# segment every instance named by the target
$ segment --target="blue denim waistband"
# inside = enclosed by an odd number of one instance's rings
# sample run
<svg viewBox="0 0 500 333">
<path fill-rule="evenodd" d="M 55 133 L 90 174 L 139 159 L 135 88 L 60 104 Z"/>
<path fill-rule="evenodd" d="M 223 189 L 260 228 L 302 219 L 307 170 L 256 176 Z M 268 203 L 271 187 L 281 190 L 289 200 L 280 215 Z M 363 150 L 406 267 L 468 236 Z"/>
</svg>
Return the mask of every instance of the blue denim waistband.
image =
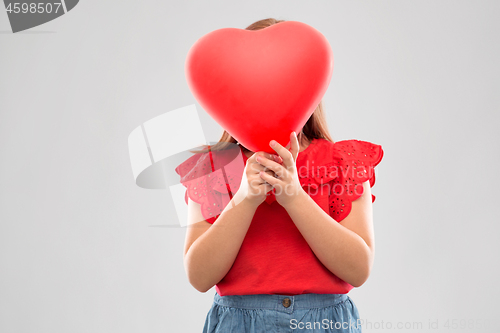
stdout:
<svg viewBox="0 0 500 333">
<path fill-rule="evenodd" d="M 214 302 L 223 306 L 246 309 L 265 309 L 291 313 L 295 309 L 300 309 L 321 308 L 330 306 L 334 306 L 347 300 L 348 298 L 347 294 L 313 294 L 315 293 L 295 295 L 293 296 L 274 294 L 235 295 L 220 296 L 216 291 L 214 298 Z"/>
</svg>

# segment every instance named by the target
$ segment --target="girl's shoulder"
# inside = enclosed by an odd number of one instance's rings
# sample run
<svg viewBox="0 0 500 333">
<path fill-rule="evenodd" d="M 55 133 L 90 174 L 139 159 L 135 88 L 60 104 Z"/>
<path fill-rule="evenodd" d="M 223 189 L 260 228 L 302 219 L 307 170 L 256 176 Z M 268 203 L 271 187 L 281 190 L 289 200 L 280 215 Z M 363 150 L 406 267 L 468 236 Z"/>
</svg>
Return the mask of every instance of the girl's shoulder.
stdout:
<svg viewBox="0 0 500 333">
<path fill-rule="evenodd" d="M 201 206 L 201 211 L 203 216 L 209 223 L 213 223 L 218 215 L 222 212 L 225 206 L 240 186 L 241 176 L 245 166 L 242 150 L 238 145 L 234 145 L 223 150 L 217 150 L 201 153 L 197 153 L 187 159 L 176 167 L 175 171 L 180 177 L 180 183 L 186 187 L 185 198 L 186 205 L 188 202 L 188 198 L 197 203 Z"/>
<path fill-rule="evenodd" d="M 194 154 L 181 163 L 175 168 L 175 172 L 181 177 L 181 182 L 186 181 L 204 176 L 212 176 L 221 170 L 232 172 L 234 172 L 237 166 L 241 166 L 243 159 L 243 153 L 238 145 L 232 145 L 223 150 L 213 150 L 206 152 Z"/>
<path fill-rule="evenodd" d="M 339 164 L 353 162 L 357 160 L 362 164 L 361 162 L 365 162 L 376 166 L 381 160 L 383 156 L 383 150 L 381 145 L 366 141 L 354 139 L 333 142 L 323 138 L 317 138 L 312 140 L 309 146 L 304 151 L 300 153 L 297 161 L 301 166 L 304 162 L 308 162 L 312 165 L 318 165 Z"/>
<path fill-rule="evenodd" d="M 363 192 L 363 183 L 368 181 L 372 188 L 375 183 L 375 168 L 382 160 L 384 153 L 381 145 L 367 141 L 352 139 L 333 142 L 325 139 L 314 139 L 312 145 L 305 150 L 303 155 L 299 154 L 296 162 L 299 178 L 301 185 L 317 189 L 325 185 L 330 185 L 329 200 L 330 215 L 338 222 L 349 214 L 352 202 L 361 196 Z M 372 193 L 372 203 L 376 197 Z"/>
</svg>

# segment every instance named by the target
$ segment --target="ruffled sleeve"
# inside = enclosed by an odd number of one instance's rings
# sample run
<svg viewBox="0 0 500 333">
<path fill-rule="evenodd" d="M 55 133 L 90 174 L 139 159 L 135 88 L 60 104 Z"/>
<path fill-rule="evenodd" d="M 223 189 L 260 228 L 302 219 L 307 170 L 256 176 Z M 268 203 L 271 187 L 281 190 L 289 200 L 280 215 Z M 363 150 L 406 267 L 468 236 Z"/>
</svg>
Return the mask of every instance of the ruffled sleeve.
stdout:
<svg viewBox="0 0 500 333">
<path fill-rule="evenodd" d="M 203 218 L 208 222 L 213 224 L 230 201 L 240 186 L 241 178 L 244 167 L 242 163 L 242 159 L 235 158 L 234 149 L 230 152 L 217 152 L 197 153 L 190 157 L 175 168 L 176 173 L 180 175 L 180 183 L 186 187 L 185 198 L 186 205 L 189 198 L 200 205 Z"/>
<path fill-rule="evenodd" d="M 332 176 L 330 173 L 328 180 L 331 186 L 329 198 L 329 206 L 330 216 L 339 222 L 349 215 L 353 201 L 359 198 L 364 193 L 363 183 L 368 180 L 371 188 L 375 183 L 375 168 L 381 161 L 384 153 L 381 146 L 370 142 L 358 140 L 342 140 L 334 143 L 331 147 L 332 160 L 329 164 L 327 170 L 336 174 Z M 377 198 L 372 194 L 372 203 Z"/>
</svg>

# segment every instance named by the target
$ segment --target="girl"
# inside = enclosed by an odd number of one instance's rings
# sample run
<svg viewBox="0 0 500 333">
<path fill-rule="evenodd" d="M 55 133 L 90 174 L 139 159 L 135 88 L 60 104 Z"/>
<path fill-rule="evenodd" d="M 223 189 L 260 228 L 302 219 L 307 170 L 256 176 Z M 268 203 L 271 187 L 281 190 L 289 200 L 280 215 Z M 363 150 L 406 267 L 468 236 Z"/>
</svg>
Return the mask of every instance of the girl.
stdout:
<svg viewBox="0 0 500 333">
<path fill-rule="evenodd" d="M 206 317 L 203 333 L 226 332 L 361 332 L 358 309 L 347 294 L 352 288 L 361 286 L 369 277 L 374 255 L 374 244 L 372 206 L 375 196 L 370 193 L 375 181 L 374 168 L 383 158 L 382 146 L 358 140 L 332 141 L 328 131 L 322 101 L 297 136 L 293 131 L 290 135 L 290 144 L 284 147 L 273 140 L 269 143 L 276 153 L 253 152 L 243 148 L 226 130 L 217 144 L 198 151 L 175 169 L 187 189 L 186 194 L 189 218 L 184 251 L 184 264 L 189 281 L 199 292 L 206 292 L 215 285 L 216 291 L 213 304 Z M 215 172 L 216 156 L 231 144 L 235 144 L 243 160 L 244 169 L 225 173 Z M 283 20 L 266 19 L 251 24 L 246 30 L 257 30 L 279 23 Z"/>
</svg>

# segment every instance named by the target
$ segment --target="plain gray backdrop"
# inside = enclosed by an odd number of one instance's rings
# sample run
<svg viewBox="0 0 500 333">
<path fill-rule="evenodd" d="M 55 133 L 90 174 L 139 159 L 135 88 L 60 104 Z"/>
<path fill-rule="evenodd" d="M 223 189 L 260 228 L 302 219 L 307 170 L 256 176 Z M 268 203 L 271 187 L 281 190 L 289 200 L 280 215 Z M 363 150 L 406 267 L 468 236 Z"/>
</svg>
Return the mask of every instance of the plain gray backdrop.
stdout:
<svg viewBox="0 0 500 333">
<path fill-rule="evenodd" d="M 495 332 L 499 301 L 499 162 L 499 28 L 500 1 L 176 1 L 104 1 L 86 0 L 62 17 L 24 32 L 12 34 L 4 8 L 0 10 L 0 332 L 201 332 L 216 289 L 200 294 L 188 283 L 182 260 L 185 235 L 166 190 L 145 190 L 134 184 L 126 140 L 133 129 L 155 116 L 194 103 L 198 106 L 207 140 L 218 141 L 222 130 L 194 101 L 184 77 L 184 60 L 191 45 L 207 32 L 226 27 L 244 28 L 253 22 L 267 17 L 304 22 L 324 33 L 334 52 L 334 75 L 324 99 L 330 131 L 334 140 L 357 139 L 381 144 L 386 154 L 377 169 L 374 210 L 376 257 L 370 280 L 349 293 L 359 309 L 360 316 L 374 325 L 364 332 L 387 332 L 387 323 L 407 325 L 397 331 L 411 332 L 430 331 L 427 323 L 438 321 L 440 330 L 463 332 Z M 472 326 L 452 330 L 461 320 Z M 481 327 L 489 321 L 489 330 Z"/>
</svg>

